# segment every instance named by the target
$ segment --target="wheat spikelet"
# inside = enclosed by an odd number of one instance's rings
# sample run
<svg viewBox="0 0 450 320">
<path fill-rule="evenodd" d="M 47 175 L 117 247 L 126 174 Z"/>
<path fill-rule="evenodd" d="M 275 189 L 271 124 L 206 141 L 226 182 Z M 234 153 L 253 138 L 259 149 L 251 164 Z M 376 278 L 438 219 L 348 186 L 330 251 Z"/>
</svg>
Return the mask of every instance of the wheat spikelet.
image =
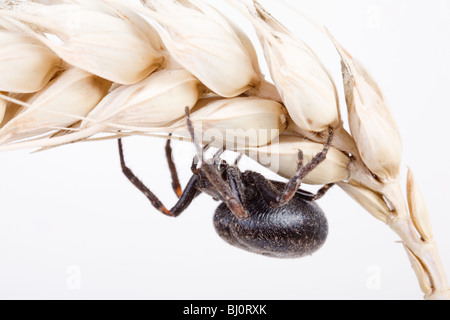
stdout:
<svg viewBox="0 0 450 320">
<path fill-rule="evenodd" d="M 0 72 L 2 75 L 0 78 L 0 91 L 16 92 L 21 93 L 36 92 L 44 87 L 58 70 L 61 64 L 61 60 L 48 48 L 28 35 L 18 32 L 0 29 Z"/>
<path fill-rule="evenodd" d="M 112 84 L 108 81 L 100 78 L 77 68 L 71 68 L 59 75 L 40 91 L 36 93 L 26 100 L 22 109 L 4 126 L 0 129 L 0 143 L 6 143 L 12 141 L 35 136 L 54 130 L 54 128 L 63 128 L 72 124 L 89 113 L 106 94 Z"/>
<path fill-rule="evenodd" d="M 279 134 L 285 130 L 287 122 L 287 113 L 282 105 L 275 101 L 254 97 L 239 97 L 227 99 L 220 98 L 206 99 L 200 100 L 191 116 L 195 131 L 203 133 L 203 143 L 210 143 L 212 146 L 221 147 L 232 150 L 239 147 L 254 147 L 266 145 L 279 136 Z M 185 119 L 181 119 L 171 126 L 168 130 L 175 134 L 189 136 L 186 130 Z M 200 130 L 197 126 L 201 126 Z"/>
<path fill-rule="evenodd" d="M 352 135 L 357 143 L 360 156 L 368 168 L 379 177 L 383 179 L 395 179 L 399 177 L 401 163 L 402 145 L 399 131 L 391 113 L 386 104 L 380 89 L 376 83 L 360 63 L 356 60 L 335 41 L 334 42 L 342 60 L 345 93 L 347 102 L 349 117 L 349 123 Z"/>
<path fill-rule="evenodd" d="M 140 25 L 132 24 L 122 17 L 119 12 L 114 12 L 103 6 L 94 6 L 86 4 L 57 4 L 48 6 L 25 2 L 19 5 L 14 11 L 2 11 L 0 16 L 14 18 L 25 23 L 16 25 L 28 36 L 32 37 L 46 45 L 60 57 L 70 64 L 114 82 L 125 84 L 131 84 L 141 81 L 162 64 L 164 56 L 152 46 L 158 40 L 148 38 L 157 33 L 150 31 L 143 31 Z M 52 40 L 42 34 L 44 32 L 55 35 L 61 42 Z M 32 25 L 31 29 L 27 24 Z"/>
<path fill-rule="evenodd" d="M 179 1 L 153 0 L 151 1 L 143 1 L 147 6 L 157 13 L 164 15 L 164 19 L 158 19 L 164 29 L 161 34 L 170 54 L 185 68 L 191 72 L 209 88 L 216 93 L 224 97 L 234 97 L 257 85 L 261 82 L 255 50 L 245 34 L 232 24 L 216 10 L 205 3 L 197 1 Z"/>
<path fill-rule="evenodd" d="M 340 115 L 337 89 L 329 73 L 306 43 L 288 30 L 256 2 L 230 1 L 251 22 L 260 39 L 273 81 L 267 81 L 261 73 L 254 47 L 246 35 L 213 7 L 199 0 L 144 0 L 142 7 L 118 0 L 88 1 L 82 0 L 59 1 L 48 4 L 14 1 L 0 12 L 0 151 L 22 148 L 46 148 L 79 141 L 97 140 L 96 133 L 107 135 L 99 139 L 116 138 L 127 135 L 171 135 L 186 140 L 189 136 L 185 129 L 184 108 L 189 107 L 196 132 L 202 135 L 203 142 L 245 154 L 282 176 L 289 178 L 297 168 L 298 151 L 303 150 L 307 162 L 323 147 L 329 125 L 335 129 L 335 138 L 326 160 L 307 177 L 305 182 L 312 184 L 336 183 L 374 217 L 390 226 L 401 238 L 426 298 L 449 298 L 448 284 L 434 241 L 427 210 L 415 178 L 409 172 L 407 184 L 407 202 L 401 191 L 399 174 L 401 166 L 401 139 L 396 123 L 376 82 L 358 61 L 331 37 L 341 58 L 343 79 L 348 112 L 350 132 L 345 129 Z M 13 55 L 20 48 L 35 52 L 30 56 Z"/>
<path fill-rule="evenodd" d="M 323 131 L 329 126 L 337 127 L 340 123 L 336 88 L 330 76 L 314 52 L 302 40 L 297 38 L 262 8 L 259 4 L 255 3 L 254 9 L 248 8 L 254 17 L 253 22 L 258 33 L 265 52 L 265 56 L 270 68 L 271 75 L 284 102 L 294 122 L 301 128 L 309 131 L 318 132 Z"/>
<path fill-rule="evenodd" d="M 196 103 L 204 90 L 200 83 L 192 74 L 185 70 L 180 69 L 178 70 L 162 70 L 154 73 L 145 80 L 133 85 L 125 86 L 120 86 L 111 91 L 95 108 L 82 123 L 81 128 L 86 128 L 95 125 L 100 125 L 112 127 L 128 126 L 133 127 L 155 127 L 160 126 L 179 118 L 183 116 L 185 106 L 192 108 Z"/>
</svg>

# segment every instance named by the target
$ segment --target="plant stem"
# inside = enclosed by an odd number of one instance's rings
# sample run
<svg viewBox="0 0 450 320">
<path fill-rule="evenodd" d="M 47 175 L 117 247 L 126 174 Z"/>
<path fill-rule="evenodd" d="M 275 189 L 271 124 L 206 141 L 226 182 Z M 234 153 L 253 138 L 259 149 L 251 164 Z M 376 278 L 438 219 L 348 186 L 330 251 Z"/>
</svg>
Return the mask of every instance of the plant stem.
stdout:
<svg viewBox="0 0 450 320">
<path fill-rule="evenodd" d="M 430 300 L 450 300 L 450 293 L 446 275 L 439 254 L 436 244 L 432 237 L 428 240 L 423 239 L 420 235 L 413 222 L 401 189 L 400 181 L 384 182 L 377 181 L 363 164 L 359 161 L 355 161 L 350 165 L 351 176 L 351 180 L 365 186 L 373 191 L 383 195 L 391 210 L 388 215 L 387 219 L 389 227 L 400 237 L 406 249 L 412 256 L 416 262 L 413 266 L 422 289 L 425 294 L 425 299 Z"/>
<path fill-rule="evenodd" d="M 395 215 L 388 226 L 400 237 L 406 248 L 410 250 L 419 261 L 423 268 L 428 278 L 429 284 L 431 289 L 431 293 L 425 292 L 425 299 L 433 300 L 436 299 L 445 299 L 450 300 L 450 293 L 446 276 L 435 241 L 431 240 L 426 241 L 421 238 L 414 225 L 410 216 L 401 190 L 400 183 L 398 182 L 391 184 L 386 184 L 383 188 L 382 194 L 390 201 L 395 211 Z M 418 279 L 421 281 L 425 279 Z"/>
</svg>

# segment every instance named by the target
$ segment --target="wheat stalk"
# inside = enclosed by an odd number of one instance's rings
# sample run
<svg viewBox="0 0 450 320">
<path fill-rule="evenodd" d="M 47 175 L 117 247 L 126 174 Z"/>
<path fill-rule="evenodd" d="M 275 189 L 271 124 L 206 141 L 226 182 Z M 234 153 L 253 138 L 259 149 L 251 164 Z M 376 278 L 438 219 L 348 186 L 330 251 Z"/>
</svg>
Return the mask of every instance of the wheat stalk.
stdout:
<svg viewBox="0 0 450 320">
<path fill-rule="evenodd" d="M 190 108 L 195 130 L 204 133 L 203 142 L 243 153 L 285 177 L 290 177 L 296 170 L 298 149 L 303 150 L 307 161 L 321 149 L 326 137 L 325 129 L 333 126 L 336 137 L 327 158 L 304 182 L 312 184 L 336 183 L 373 216 L 387 224 L 401 239 L 426 299 L 450 299 L 450 294 L 446 277 L 435 243 L 425 203 L 411 170 L 408 174 L 406 200 L 402 193 L 399 175 L 401 164 L 401 141 L 398 129 L 381 91 L 368 72 L 328 33 L 341 57 L 350 132 L 345 129 L 341 116 L 337 88 L 332 78 L 312 49 L 275 19 L 257 2 L 228 1 L 252 23 L 260 40 L 273 82 L 268 82 L 260 70 L 255 49 L 246 34 L 210 5 L 198 0 L 145 0 L 141 6 L 118 0 L 59 0 L 47 6 L 46 1 L 9 1 L 0 8 L 0 151 L 24 148 L 48 148 L 78 141 L 93 141 L 131 135 L 164 136 L 169 132 L 176 138 L 188 140 L 183 115 L 185 106 Z M 19 51 L 27 51 L 27 56 L 18 55 Z M 253 136 L 254 131 L 267 134 Z"/>
</svg>

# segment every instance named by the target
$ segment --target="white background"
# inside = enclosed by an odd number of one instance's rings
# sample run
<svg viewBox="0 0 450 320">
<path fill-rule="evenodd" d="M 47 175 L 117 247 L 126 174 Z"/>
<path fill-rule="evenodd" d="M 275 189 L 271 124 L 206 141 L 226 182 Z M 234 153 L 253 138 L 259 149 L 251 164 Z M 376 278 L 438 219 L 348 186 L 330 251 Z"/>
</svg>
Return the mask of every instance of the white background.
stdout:
<svg viewBox="0 0 450 320">
<path fill-rule="evenodd" d="M 387 227 L 370 216 L 337 187 L 319 202 L 329 218 L 330 232 L 326 245 L 312 257 L 295 260 L 279 260 L 262 257 L 230 247 L 216 235 L 212 225 L 212 215 L 217 204 L 205 195 L 200 196 L 184 214 L 176 219 L 165 217 L 153 209 L 146 198 L 123 177 L 119 166 L 116 142 L 79 143 L 34 155 L 25 150 L 0 154 L 0 298 L 17 298 L 98 299 L 102 298 L 179 299 L 421 299 L 422 294 L 398 237 Z M 450 175 L 448 125 L 450 117 L 450 0 L 422 1 L 311 0 L 290 2 L 321 24 L 325 24 L 342 44 L 367 67 L 384 91 L 399 125 L 404 142 L 404 163 L 410 166 L 416 175 L 428 204 L 436 238 L 446 270 L 450 275 L 450 216 L 448 201 Z M 169 205 L 176 201 L 170 187 L 170 176 L 164 160 L 164 140 L 133 138 L 125 141 L 126 155 L 131 166 L 148 185 Z M 312 46 L 332 73 L 342 93 L 339 58 L 329 41 L 292 11 L 277 1 L 263 1 L 269 11 Z M 191 149 L 190 144 L 174 144 L 176 161 L 184 184 L 189 176 Z M 221 1 L 210 1 L 238 22 L 256 40 L 248 23 Z M 255 164 L 245 163 L 247 168 L 256 168 Z"/>
</svg>

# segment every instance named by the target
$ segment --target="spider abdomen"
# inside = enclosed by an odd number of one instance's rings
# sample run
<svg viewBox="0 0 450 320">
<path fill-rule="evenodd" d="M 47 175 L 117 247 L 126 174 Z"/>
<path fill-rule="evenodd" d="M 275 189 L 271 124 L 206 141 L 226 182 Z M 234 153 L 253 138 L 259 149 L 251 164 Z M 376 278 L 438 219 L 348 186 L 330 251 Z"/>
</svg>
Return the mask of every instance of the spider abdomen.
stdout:
<svg viewBox="0 0 450 320">
<path fill-rule="evenodd" d="M 247 210 L 250 216 L 244 220 L 237 219 L 224 202 L 216 209 L 214 217 L 214 225 L 219 236 L 232 245 L 250 252 L 272 257 L 283 258 L 296 258 L 310 255 L 323 245 L 328 235 L 328 224 L 325 215 L 318 205 L 313 202 L 304 200 L 296 194 L 289 203 L 278 208 L 272 208 L 260 197 L 253 197 L 247 201 Z"/>
</svg>

